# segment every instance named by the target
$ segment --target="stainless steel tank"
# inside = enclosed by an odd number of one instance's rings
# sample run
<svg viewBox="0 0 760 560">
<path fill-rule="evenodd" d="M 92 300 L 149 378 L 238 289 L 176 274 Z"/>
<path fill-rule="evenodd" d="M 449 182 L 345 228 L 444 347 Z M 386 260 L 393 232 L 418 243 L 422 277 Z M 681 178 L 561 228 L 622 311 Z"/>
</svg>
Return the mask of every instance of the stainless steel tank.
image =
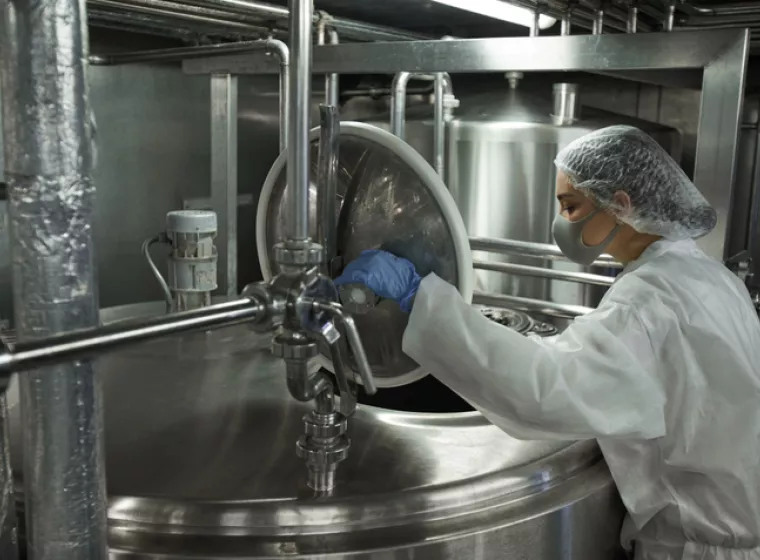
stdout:
<svg viewBox="0 0 760 560">
<path fill-rule="evenodd" d="M 613 124 L 632 124 L 652 134 L 676 159 L 680 159 L 680 134 L 674 129 L 638 119 L 585 109 L 580 118 L 566 118 L 563 123 L 552 116 L 562 104 L 555 106 L 551 86 L 539 91 L 523 91 L 519 77 L 513 74 L 503 84 L 502 88 L 479 94 L 459 94 L 461 105 L 446 127 L 446 170 L 444 179 L 459 208 L 470 236 L 502 238 L 553 244 L 551 225 L 557 206 L 554 198 L 555 176 L 554 158 L 559 150 L 578 137 L 596 129 Z M 475 289 L 571 304 L 596 305 L 603 290 L 570 283 L 477 270 Z M 419 104 L 407 110 L 405 140 L 431 163 L 433 159 L 432 106 Z M 522 264 L 579 271 L 585 268 L 571 264 L 478 252 L 474 252 L 472 259 Z M 389 113 L 383 112 L 364 121 L 389 129 Z"/>
<path fill-rule="evenodd" d="M 286 558 L 465 560 L 504 559 L 610 560 L 619 556 L 618 542 L 623 510 L 609 472 L 594 442 L 561 443 L 520 441 L 510 438 L 475 412 L 422 413 L 363 405 L 349 423 L 352 448 L 338 472 L 338 487 L 332 495 L 317 496 L 304 486 L 305 467 L 295 453 L 295 443 L 302 430 L 302 417 L 309 407 L 291 400 L 285 385 L 284 365 L 269 353 L 270 336 L 258 336 L 243 326 L 153 342 L 101 358 L 96 367 L 104 390 L 110 559 L 115 560 L 241 559 Z M 18 396 L 15 386 L 9 391 L 12 437 L 12 459 L 18 481 L 22 478 Z M 163 302 L 103 310 L 104 322 L 164 312 Z"/>
</svg>

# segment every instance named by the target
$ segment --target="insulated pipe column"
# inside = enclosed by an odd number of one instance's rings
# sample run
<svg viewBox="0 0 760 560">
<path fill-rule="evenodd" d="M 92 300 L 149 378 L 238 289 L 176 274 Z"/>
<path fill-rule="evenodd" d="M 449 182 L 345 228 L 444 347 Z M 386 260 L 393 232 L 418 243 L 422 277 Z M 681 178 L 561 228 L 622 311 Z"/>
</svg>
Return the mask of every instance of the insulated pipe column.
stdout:
<svg viewBox="0 0 760 560">
<path fill-rule="evenodd" d="M 9 188 L 10 231 L 16 330 L 20 342 L 98 325 L 98 305 L 92 240 L 94 132 L 90 116 L 86 78 L 87 42 L 85 3 L 74 0 L 6 0 L 0 9 L 1 70 L 6 177 Z M 20 376 L 26 515 L 26 531 L 29 560 L 103 560 L 107 559 L 104 469 L 100 388 L 89 360 L 41 368 Z"/>
<path fill-rule="evenodd" d="M 306 242 L 309 237 L 309 139 L 311 84 L 312 30 L 312 0 L 289 0 L 290 58 L 291 66 L 289 90 L 290 94 L 289 113 L 289 140 L 287 162 L 289 225 L 288 238 L 294 242 Z"/>
</svg>

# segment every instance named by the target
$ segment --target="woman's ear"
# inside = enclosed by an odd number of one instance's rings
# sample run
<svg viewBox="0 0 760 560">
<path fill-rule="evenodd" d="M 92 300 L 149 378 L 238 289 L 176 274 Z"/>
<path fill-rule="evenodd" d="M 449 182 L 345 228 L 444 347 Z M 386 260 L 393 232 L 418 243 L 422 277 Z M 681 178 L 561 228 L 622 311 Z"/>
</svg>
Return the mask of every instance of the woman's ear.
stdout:
<svg viewBox="0 0 760 560">
<path fill-rule="evenodd" d="M 630 213 L 631 209 L 631 201 L 629 195 L 623 191 L 617 191 L 614 196 L 615 204 L 619 208 L 622 215 L 626 215 Z"/>
</svg>

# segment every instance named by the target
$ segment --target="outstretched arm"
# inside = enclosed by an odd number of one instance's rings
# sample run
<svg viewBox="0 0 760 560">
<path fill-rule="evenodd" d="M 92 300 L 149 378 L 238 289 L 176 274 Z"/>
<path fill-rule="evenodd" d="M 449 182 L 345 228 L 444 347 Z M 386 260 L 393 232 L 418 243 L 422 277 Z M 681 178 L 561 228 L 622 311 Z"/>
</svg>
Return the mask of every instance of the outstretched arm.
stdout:
<svg viewBox="0 0 760 560">
<path fill-rule="evenodd" d="M 433 274 L 422 280 L 404 338 L 404 351 L 425 369 L 477 408 L 493 423 L 515 437 L 529 439 L 580 439 L 610 437 L 651 439 L 665 435 L 664 392 L 662 385 L 654 376 L 655 359 L 649 338 L 634 309 L 624 304 L 607 303 L 588 316 L 577 320 L 562 334 L 551 339 L 528 338 L 491 321 L 462 300 L 455 288 Z"/>
</svg>

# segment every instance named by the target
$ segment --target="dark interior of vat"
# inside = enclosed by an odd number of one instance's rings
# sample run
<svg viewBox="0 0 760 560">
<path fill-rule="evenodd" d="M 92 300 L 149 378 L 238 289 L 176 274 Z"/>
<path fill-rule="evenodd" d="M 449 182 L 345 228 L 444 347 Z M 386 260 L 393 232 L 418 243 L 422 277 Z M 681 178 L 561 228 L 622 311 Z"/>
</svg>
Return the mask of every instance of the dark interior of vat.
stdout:
<svg viewBox="0 0 760 560">
<path fill-rule="evenodd" d="M 474 410 L 469 404 L 443 384 L 433 377 L 429 375 L 420 380 L 405 386 L 394 388 L 380 388 L 375 395 L 367 395 L 361 387 L 357 401 L 363 404 L 395 410 L 403 411 L 429 413 L 440 413 L 463 412 Z"/>
</svg>

